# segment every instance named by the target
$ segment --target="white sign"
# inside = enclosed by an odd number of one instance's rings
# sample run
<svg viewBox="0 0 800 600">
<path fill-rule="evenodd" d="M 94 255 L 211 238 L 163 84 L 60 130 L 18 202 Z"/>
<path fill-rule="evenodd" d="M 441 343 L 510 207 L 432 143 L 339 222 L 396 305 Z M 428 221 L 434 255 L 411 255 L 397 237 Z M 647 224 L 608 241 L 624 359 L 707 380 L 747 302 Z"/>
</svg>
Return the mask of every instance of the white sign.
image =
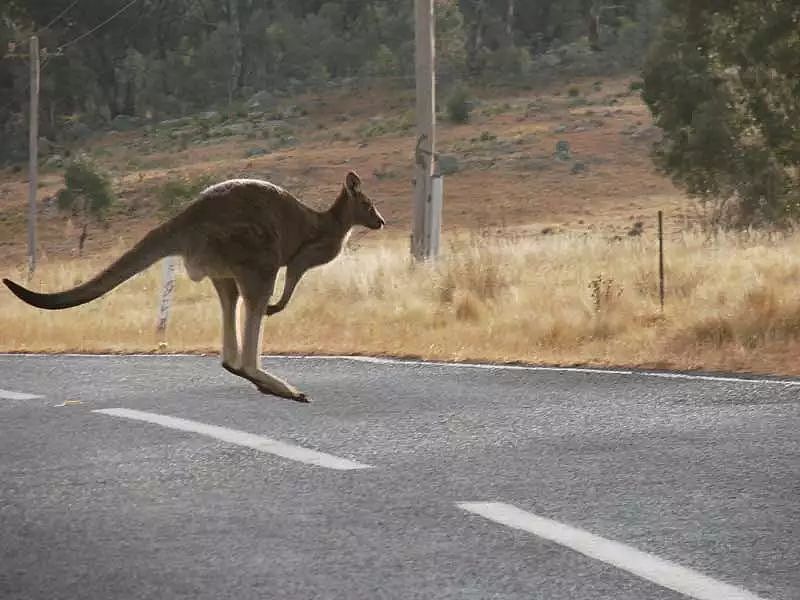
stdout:
<svg viewBox="0 0 800 600">
<path fill-rule="evenodd" d="M 176 258 L 171 255 L 164 260 L 164 268 L 163 283 L 159 308 L 157 326 L 157 331 L 161 332 L 165 331 L 167 325 L 167 321 L 170 304 L 175 285 L 175 280 Z"/>
<path fill-rule="evenodd" d="M 431 192 L 428 203 L 426 205 L 426 221 L 430 227 L 425 232 L 427 239 L 426 245 L 430 257 L 436 257 L 439 255 L 441 231 L 441 222 L 443 198 L 443 177 L 440 175 L 434 175 L 431 179 Z"/>
</svg>

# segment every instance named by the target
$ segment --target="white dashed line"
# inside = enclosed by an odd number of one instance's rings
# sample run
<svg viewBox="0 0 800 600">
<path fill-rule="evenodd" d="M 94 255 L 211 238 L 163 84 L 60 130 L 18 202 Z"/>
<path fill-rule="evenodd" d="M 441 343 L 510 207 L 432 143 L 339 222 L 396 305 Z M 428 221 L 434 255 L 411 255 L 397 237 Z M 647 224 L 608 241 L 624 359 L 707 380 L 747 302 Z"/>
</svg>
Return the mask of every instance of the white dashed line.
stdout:
<svg viewBox="0 0 800 600">
<path fill-rule="evenodd" d="M 173 429 L 200 434 L 228 443 L 246 447 L 272 454 L 288 459 L 304 463 L 337 470 L 353 470 L 370 468 L 372 466 L 261 436 L 227 428 L 207 424 L 195 421 L 147 412 L 122 408 L 111 409 L 99 409 L 92 412 L 136 420 L 150 423 Z"/>
<path fill-rule="evenodd" d="M 43 396 L 33 394 L 23 393 L 0 389 L 0 399 L 11 400 L 30 400 L 39 399 Z"/>
<path fill-rule="evenodd" d="M 458 503 L 458 506 L 464 510 L 509 527 L 526 531 L 544 539 L 557 543 L 592 558 L 611 565 L 666 588 L 698 600 L 765 600 L 751 592 L 713 579 L 693 570 L 621 543 L 603 538 L 583 530 L 524 511 L 512 505 L 498 502 Z"/>
</svg>

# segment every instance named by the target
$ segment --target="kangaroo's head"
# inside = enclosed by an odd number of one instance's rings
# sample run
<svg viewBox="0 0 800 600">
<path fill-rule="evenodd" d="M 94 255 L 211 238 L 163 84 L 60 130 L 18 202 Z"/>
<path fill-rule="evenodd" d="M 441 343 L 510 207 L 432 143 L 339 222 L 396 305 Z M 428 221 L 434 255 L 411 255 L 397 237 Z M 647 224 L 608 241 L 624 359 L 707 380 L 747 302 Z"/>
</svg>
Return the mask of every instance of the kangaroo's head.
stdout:
<svg viewBox="0 0 800 600">
<path fill-rule="evenodd" d="M 358 175 L 353 171 L 347 173 L 344 185 L 354 224 L 361 225 L 375 230 L 380 229 L 385 225 L 385 221 L 374 205 L 373 201 L 362 191 L 361 181 Z"/>
</svg>

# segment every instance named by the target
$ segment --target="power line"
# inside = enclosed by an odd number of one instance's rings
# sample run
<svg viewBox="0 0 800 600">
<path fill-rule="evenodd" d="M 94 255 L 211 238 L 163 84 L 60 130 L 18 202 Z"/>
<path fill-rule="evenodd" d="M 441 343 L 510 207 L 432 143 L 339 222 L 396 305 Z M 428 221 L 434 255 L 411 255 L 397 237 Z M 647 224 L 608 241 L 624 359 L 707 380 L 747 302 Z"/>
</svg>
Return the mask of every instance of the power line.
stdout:
<svg viewBox="0 0 800 600">
<path fill-rule="evenodd" d="M 43 31 L 48 29 L 59 20 L 66 15 L 66 13 L 70 10 L 77 4 L 79 0 L 75 0 L 70 4 L 60 13 L 54 18 L 46 25 L 37 31 L 35 35 L 37 35 Z"/>
<path fill-rule="evenodd" d="M 68 42 L 59 46 L 58 49 L 61 50 L 73 45 L 88 36 L 95 32 L 121 14 L 139 0 L 132 0 L 105 20 L 87 32 Z"/>
</svg>

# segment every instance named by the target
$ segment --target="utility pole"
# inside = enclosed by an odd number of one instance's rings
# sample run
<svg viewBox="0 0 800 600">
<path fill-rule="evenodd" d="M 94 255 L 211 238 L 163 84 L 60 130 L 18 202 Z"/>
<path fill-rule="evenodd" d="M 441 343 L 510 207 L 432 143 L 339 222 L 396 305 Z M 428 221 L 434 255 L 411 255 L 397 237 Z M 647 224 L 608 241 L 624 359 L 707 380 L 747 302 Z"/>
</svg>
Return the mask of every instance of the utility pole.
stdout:
<svg viewBox="0 0 800 600">
<path fill-rule="evenodd" d="M 433 184 L 435 160 L 435 90 L 434 61 L 435 48 L 434 33 L 434 0 L 415 0 L 415 37 L 416 107 L 417 135 L 414 158 L 415 162 L 414 174 L 415 182 L 414 213 L 411 252 L 416 259 L 421 260 L 433 257 L 437 254 L 441 205 L 441 195 L 435 194 Z"/>
<path fill-rule="evenodd" d="M 7 52 L 4 58 L 28 58 L 30 62 L 30 96 L 29 119 L 29 195 L 28 240 L 29 278 L 33 275 L 36 265 L 36 236 L 38 176 L 38 136 L 41 57 L 38 36 L 32 35 L 29 40 L 29 51 L 27 55 L 17 52 L 17 41 L 8 41 Z M 46 63 L 49 56 L 64 56 L 61 47 L 56 53 L 48 54 L 46 47 L 43 51 Z"/>
<path fill-rule="evenodd" d="M 36 237 L 38 170 L 38 129 L 40 62 L 38 37 L 34 35 L 30 39 L 29 57 L 30 61 L 30 87 L 29 142 L 29 199 L 28 240 L 29 277 L 32 277 L 36 266 Z"/>
</svg>

